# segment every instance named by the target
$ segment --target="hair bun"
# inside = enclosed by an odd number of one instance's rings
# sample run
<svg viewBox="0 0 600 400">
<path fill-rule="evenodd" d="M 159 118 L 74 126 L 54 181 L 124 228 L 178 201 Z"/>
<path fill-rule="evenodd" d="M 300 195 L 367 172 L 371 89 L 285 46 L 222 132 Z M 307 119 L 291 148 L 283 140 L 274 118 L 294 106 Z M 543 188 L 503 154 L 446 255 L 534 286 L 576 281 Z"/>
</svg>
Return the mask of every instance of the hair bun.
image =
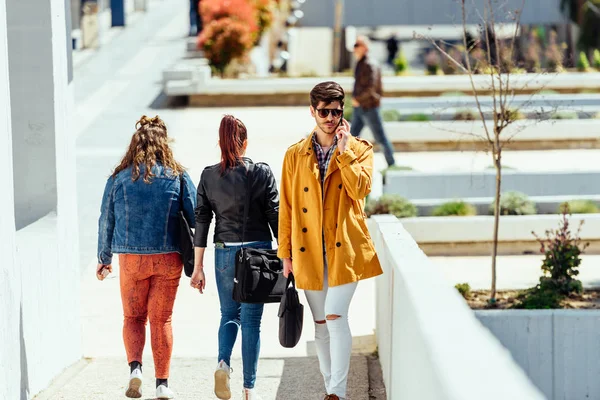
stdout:
<svg viewBox="0 0 600 400">
<path fill-rule="evenodd" d="M 143 115 L 136 123 L 136 129 L 139 129 L 143 127 L 150 126 L 158 126 L 164 128 L 166 128 L 164 121 L 162 121 L 158 115 L 152 118 L 145 115 Z"/>
</svg>

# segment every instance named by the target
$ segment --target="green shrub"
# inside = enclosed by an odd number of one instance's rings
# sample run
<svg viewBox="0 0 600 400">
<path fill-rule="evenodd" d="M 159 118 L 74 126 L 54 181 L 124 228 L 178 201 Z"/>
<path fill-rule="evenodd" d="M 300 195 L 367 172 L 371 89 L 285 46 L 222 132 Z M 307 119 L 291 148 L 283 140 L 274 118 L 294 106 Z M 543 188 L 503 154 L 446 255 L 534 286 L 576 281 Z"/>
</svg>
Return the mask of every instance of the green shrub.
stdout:
<svg viewBox="0 0 600 400">
<path fill-rule="evenodd" d="M 600 70 L 600 50 L 596 49 L 595 49 L 593 53 L 593 60 L 592 60 L 594 68 Z"/>
<path fill-rule="evenodd" d="M 523 291 L 517 298 L 512 308 L 517 309 L 554 309 L 561 308 L 561 303 L 565 297 L 547 288 L 543 288 L 539 286 Z"/>
<path fill-rule="evenodd" d="M 455 121 L 471 121 L 478 120 L 480 119 L 480 115 L 477 111 L 473 110 L 459 110 L 454 114 L 453 119 Z"/>
<path fill-rule="evenodd" d="M 418 215 L 417 207 L 404 197 L 397 195 L 386 194 L 375 200 L 369 200 L 365 208 L 365 212 L 368 217 L 378 214 L 391 214 L 399 218 L 414 217 Z"/>
<path fill-rule="evenodd" d="M 579 234 L 582 226 L 573 234 L 567 217 L 570 212 L 569 205 L 562 207 L 562 216 L 559 228 L 546 231 L 545 238 L 541 238 L 532 232 L 540 244 L 542 252 L 545 256 L 542 265 L 543 274 L 540 278 L 539 284 L 521 294 L 517 299 L 514 308 L 560 308 L 563 300 L 572 293 L 583 293 L 583 287 L 581 281 L 576 278 L 579 273 L 579 269 L 581 262 L 581 256 L 588 244 L 581 245 Z"/>
<path fill-rule="evenodd" d="M 577 63 L 577 67 L 578 71 L 583 72 L 585 72 L 589 70 L 590 66 L 589 61 L 585 52 L 581 50 Z"/>
<path fill-rule="evenodd" d="M 406 117 L 406 121 L 411 122 L 426 122 L 431 120 L 431 116 L 426 114 L 420 113 L 416 113 L 418 114 L 411 114 Z"/>
<path fill-rule="evenodd" d="M 461 200 L 459 201 L 455 201 L 447 202 L 435 208 L 432 214 L 434 216 L 472 216 L 477 214 L 476 208 L 472 205 Z"/>
<path fill-rule="evenodd" d="M 590 200 L 572 200 L 563 203 L 559 206 L 558 211 L 560 214 L 566 206 L 567 206 L 571 213 L 578 214 L 589 214 L 596 213 L 600 212 L 600 208 L 598 206 L 594 201 Z"/>
<path fill-rule="evenodd" d="M 520 110 L 516 109 L 509 109 L 508 112 L 508 120 L 510 121 L 514 121 L 526 119 L 526 117 Z"/>
<path fill-rule="evenodd" d="M 500 201 L 500 215 L 531 215 L 536 214 L 536 207 L 526 194 L 518 192 L 505 192 L 507 193 L 502 193 Z M 490 205 L 490 211 L 493 215 L 495 204 L 495 202 Z"/>
<path fill-rule="evenodd" d="M 399 54 L 394 61 L 395 70 L 396 74 L 400 75 L 407 72 L 408 70 L 409 65 L 407 60 L 403 52 L 401 51 L 400 50 Z"/>
<path fill-rule="evenodd" d="M 455 287 L 458 291 L 463 297 L 463 298 L 467 299 L 470 297 L 471 293 L 471 289 L 469 284 L 467 283 L 458 283 L 460 284 L 456 284 Z"/>
<path fill-rule="evenodd" d="M 577 112 L 573 111 L 558 111 L 551 114 L 551 119 L 564 120 L 568 120 L 579 119 Z"/>
<path fill-rule="evenodd" d="M 393 109 L 387 109 L 382 111 L 382 118 L 384 122 L 392 122 L 399 121 L 400 119 L 400 114 L 397 110 Z"/>
</svg>

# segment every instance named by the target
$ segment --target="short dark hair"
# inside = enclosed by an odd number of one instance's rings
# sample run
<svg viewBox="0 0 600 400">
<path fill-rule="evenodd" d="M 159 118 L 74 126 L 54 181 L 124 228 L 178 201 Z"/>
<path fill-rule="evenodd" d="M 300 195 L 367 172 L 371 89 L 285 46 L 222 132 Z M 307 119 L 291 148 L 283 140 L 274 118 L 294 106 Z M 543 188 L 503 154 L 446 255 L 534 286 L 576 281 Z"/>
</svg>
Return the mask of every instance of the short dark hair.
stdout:
<svg viewBox="0 0 600 400">
<path fill-rule="evenodd" d="M 310 102 L 313 107 L 316 108 L 320 102 L 324 102 L 327 105 L 332 103 L 338 101 L 343 109 L 344 105 L 345 94 L 343 89 L 338 83 L 331 81 L 327 81 L 318 84 L 311 90 L 310 95 Z"/>
</svg>

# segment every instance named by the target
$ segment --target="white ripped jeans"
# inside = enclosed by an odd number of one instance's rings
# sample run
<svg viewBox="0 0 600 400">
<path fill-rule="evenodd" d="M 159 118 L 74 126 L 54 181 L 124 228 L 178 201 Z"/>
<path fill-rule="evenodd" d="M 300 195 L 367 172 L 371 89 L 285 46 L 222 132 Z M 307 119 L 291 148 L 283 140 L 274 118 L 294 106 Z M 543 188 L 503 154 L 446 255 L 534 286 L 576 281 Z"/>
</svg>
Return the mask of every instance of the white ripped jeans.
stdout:
<svg viewBox="0 0 600 400">
<path fill-rule="evenodd" d="M 324 286 L 322 291 L 305 290 L 305 294 L 315 322 L 315 343 L 321 371 L 324 378 L 327 394 L 334 394 L 342 399 L 346 399 L 347 383 L 352 347 L 352 336 L 348 321 L 349 306 L 358 284 L 357 282 L 329 288 L 327 280 L 327 266 L 325 262 Z M 327 319 L 327 316 L 340 316 L 335 319 Z M 316 321 L 326 321 L 326 323 L 316 323 Z"/>
</svg>

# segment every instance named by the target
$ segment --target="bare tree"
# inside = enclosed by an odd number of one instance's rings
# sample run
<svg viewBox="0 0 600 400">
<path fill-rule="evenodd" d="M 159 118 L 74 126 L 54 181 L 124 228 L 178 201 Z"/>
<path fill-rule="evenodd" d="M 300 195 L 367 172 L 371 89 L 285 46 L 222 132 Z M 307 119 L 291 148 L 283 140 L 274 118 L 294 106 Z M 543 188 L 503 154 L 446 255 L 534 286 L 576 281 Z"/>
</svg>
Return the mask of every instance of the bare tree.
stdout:
<svg viewBox="0 0 600 400">
<path fill-rule="evenodd" d="M 519 108 L 528 106 L 535 95 L 544 89 L 545 85 L 535 85 L 530 91 L 531 97 L 517 108 L 511 106 L 515 96 L 515 85 L 527 86 L 538 78 L 540 74 L 533 78 L 528 75 L 519 74 L 519 80 L 514 76 L 517 71 L 515 61 L 521 27 L 520 18 L 526 0 L 521 3 L 520 8 L 509 10 L 506 2 L 500 5 L 498 0 L 486 0 L 483 11 L 472 5 L 472 11 L 477 14 L 482 39 L 473 43 L 468 32 L 468 13 L 470 9 L 465 0 L 457 0 L 461 5 L 462 27 L 462 46 L 460 46 L 460 60 L 455 53 L 447 51 L 437 42 L 428 36 L 414 33 L 416 38 L 427 40 L 451 63 L 468 77 L 478 113 L 485 135 L 481 138 L 484 142 L 486 150 L 491 154 L 495 173 L 494 218 L 492 258 L 492 275 L 490 305 L 496 302 L 496 263 L 498 248 L 498 235 L 501 210 L 500 205 L 502 181 L 502 157 L 504 148 L 516 134 L 527 126 L 522 123 L 508 129 L 519 117 Z M 509 21 L 512 28 L 509 40 L 500 38 L 499 26 Z M 489 94 L 491 98 L 491 110 L 487 110 L 482 103 L 481 97 Z M 540 113 L 540 120 L 546 118 Z"/>
</svg>

